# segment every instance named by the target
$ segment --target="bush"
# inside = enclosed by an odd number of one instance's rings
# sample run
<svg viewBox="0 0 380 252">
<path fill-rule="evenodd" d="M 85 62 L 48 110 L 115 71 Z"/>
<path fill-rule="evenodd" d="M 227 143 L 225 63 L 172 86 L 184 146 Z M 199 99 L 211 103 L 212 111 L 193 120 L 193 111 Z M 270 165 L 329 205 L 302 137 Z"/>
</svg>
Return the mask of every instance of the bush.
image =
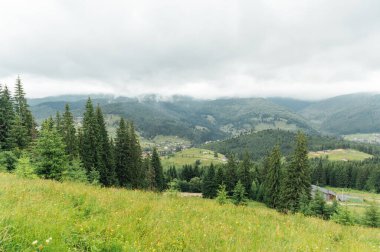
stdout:
<svg viewBox="0 0 380 252">
<path fill-rule="evenodd" d="M 28 156 L 24 155 L 18 161 L 17 166 L 16 164 L 15 174 L 20 177 L 25 178 L 37 178 L 37 176 L 35 172 L 35 169 L 30 162 L 30 160 Z"/>
<path fill-rule="evenodd" d="M 196 193 L 201 193 L 202 191 L 202 181 L 199 177 L 195 177 L 191 179 L 189 183 L 190 187 L 190 191 Z"/>
<path fill-rule="evenodd" d="M 369 207 L 366 209 L 363 221 L 363 224 L 370 227 L 380 227 L 380 216 L 378 206 L 375 205 L 375 203 L 371 202 Z"/>
<path fill-rule="evenodd" d="M 79 159 L 75 159 L 71 161 L 70 162 L 70 163 L 67 169 L 67 170 L 64 171 L 62 175 L 62 180 L 65 181 L 70 181 L 77 182 L 86 183 L 89 181 L 88 180 L 85 169 L 83 168 L 82 164 Z"/>
<path fill-rule="evenodd" d="M 336 213 L 332 215 L 331 219 L 335 222 L 339 224 L 346 225 L 353 225 L 355 224 L 355 220 L 353 216 L 346 207 L 338 208 L 338 209 Z"/>
<path fill-rule="evenodd" d="M 217 193 L 216 201 L 221 205 L 227 204 L 228 203 L 228 199 L 227 194 L 226 187 L 223 183 L 222 186 L 221 184 Z"/>
</svg>

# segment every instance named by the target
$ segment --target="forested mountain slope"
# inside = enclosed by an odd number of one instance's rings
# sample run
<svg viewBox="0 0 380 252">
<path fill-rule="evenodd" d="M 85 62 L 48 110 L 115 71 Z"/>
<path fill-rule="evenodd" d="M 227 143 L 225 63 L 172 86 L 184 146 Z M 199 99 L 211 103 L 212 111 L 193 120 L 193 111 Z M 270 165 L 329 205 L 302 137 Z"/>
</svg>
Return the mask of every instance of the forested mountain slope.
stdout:
<svg viewBox="0 0 380 252">
<path fill-rule="evenodd" d="M 150 96 L 139 98 L 114 97 L 106 96 L 102 97 L 96 96 L 93 103 L 101 105 L 105 114 L 121 116 L 134 121 L 138 130 L 146 137 L 153 137 L 157 135 L 177 135 L 181 137 L 185 137 L 196 143 L 200 143 L 205 141 L 221 139 L 249 132 L 252 130 L 257 131 L 268 129 L 283 129 L 295 131 L 299 129 L 308 132 L 315 132 L 305 119 L 289 109 L 262 98 L 239 98 L 208 100 L 198 100 L 186 97 L 172 97 L 168 100 L 161 100 L 154 96 Z M 63 111 L 64 104 L 68 101 L 75 116 L 79 117 L 83 114 L 83 109 L 86 99 L 80 96 L 73 97 L 63 96 L 64 97 L 48 98 L 30 101 L 33 105 L 31 109 L 38 121 L 56 113 L 56 111 Z"/>
</svg>

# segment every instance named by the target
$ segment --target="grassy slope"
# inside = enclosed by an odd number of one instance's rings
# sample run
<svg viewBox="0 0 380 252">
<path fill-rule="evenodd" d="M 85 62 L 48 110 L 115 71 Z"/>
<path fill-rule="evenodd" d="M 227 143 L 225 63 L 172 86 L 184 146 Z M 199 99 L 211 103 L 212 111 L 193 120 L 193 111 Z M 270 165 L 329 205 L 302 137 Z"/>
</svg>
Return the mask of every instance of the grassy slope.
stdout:
<svg viewBox="0 0 380 252">
<path fill-rule="evenodd" d="M 334 150 L 328 150 L 324 151 L 310 152 L 309 155 L 310 158 L 322 157 L 326 157 L 326 156 L 330 159 L 328 160 L 337 161 L 343 160 L 356 161 L 360 161 L 369 158 L 373 157 L 373 156 L 366 153 L 351 149 L 336 149 Z"/>
<path fill-rule="evenodd" d="M 194 165 L 197 159 L 201 161 L 201 166 L 209 166 L 211 163 L 216 164 L 225 163 L 225 156 L 221 154 L 218 154 L 218 157 L 214 157 L 214 152 L 209 150 L 196 148 L 189 148 L 191 149 L 186 149 L 182 151 L 175 153 L 174 156 L 169 156 L 163 157 L 161 158 L 163 167 L 165 168 L 173 165 L 177 168 L 181 168 L 184 165 L 189 164 Z"/>
<path fill-rule="evenodd" d="M 52 241 L 43 251 L 206 251 L 378 251 L 380 247 L 380 230 L 357 227 L 347 227 L 317 219 L 294 215 L 286 216 L 256 204 L 251 207 L 219 206 L 215 201 L 195 198 L 182 198 L 163 196 L 154 193 L 116 189 L 104 189 L 78 184 L 62 183 L 40 180 L 23 180 L 7 174 L 0 174 L 0 251 L 33 251 L 32 242 L 37 239 L 40 243 L 52 236 Z"/>
</svg>

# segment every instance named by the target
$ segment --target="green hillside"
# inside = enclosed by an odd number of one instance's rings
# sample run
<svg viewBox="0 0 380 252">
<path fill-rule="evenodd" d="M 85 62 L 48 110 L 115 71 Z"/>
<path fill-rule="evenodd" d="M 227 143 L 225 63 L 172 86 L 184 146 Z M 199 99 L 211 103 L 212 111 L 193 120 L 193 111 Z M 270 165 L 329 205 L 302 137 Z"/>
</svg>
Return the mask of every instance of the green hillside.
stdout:
<svg viewBox="0 0 380 252">
<path fill-rule="evenodd" d="M 355 150 L 349 149 L 336 149 L 332 150 L 327 150 L 311 152 L 309 153 L 309 157 L 312 158 L 318 158 L 320 157 L 327 158 L 332 161 L 360 161 L 373 157 L 373 156 L 366 153 Z"/>
<path fill-rule="evenodd" d="M 215 153 L 209 150 L 196 148 L 189 148 L 191 149 L 186 149 L 182 151 L 174 153 L 173 155 L 165 156 L 161 158 L 163 167 L 166 168 L 170 166 L 174 166 L 178 168 L 182 167 L 183 165 L 190 164 L 194 165 L 196 161 L 199 160 L 201 166 L 209 166 L 211 163 L 216 164 L 226 163 L 226 157 L 221 154 L 217 154 L 217 157 L 215 157 Z"/>
<path fill-rule="evenodd" d="M 202 143 L 206 141 L 223 139 L 252 131 L 259 131 L 267 129 L 280 129 L 296 131 L 298 128 L 308 132 L 314 132 L 305 119 L 289 109 L 262 98 L 203 100 L 198 100 L 185 97 L 172 97 L 170 101 L 161 100 L 154 96 L 138 99 L 121 97 L 117 98 L 109 97 L 96 97 L 93 104 L 98 104 L 102 107 L 104 114 L 120 116 L 134 121 L 139 132 L 146 138 L 153 138 L 158 135 L 173 135 L 191 140 L 194 143 Z M 65 102 L 69 100 L 73 113 L 77 117 L 81 118 L 86 100 L 76 96 L 72 97 L 63 96 L 56 98 L 47 98 L 35 100 L 31 100 L 32 107 L 31 108 L 33 113 L 39 122 L 51 115 L 55 115 L 56 111 L 63 111 Z"/>
<path fill-rule="evenodd" d="M 301 111 L 300 113 L 318 128 L 322 131 L 335 134 L 370 133 L 380 132 L 380 95 L 370 94 L 354 94 L 348 95 L 340 96 L 320 101 L 312 104 Z"/>
<path fill-rule="evenodd" d="M 8 174 L 0 174 L 0 251 L 115 251 L 255 251 L 378 251 L 380 244 L 378 229 L 343 226 L 319 219 L 305 217 L 301 215 L 285 215 L 269 209 L 258 203 L 252 203 L 247 207 L 228 205 L 220 206 L 215 201 L 198 198 L 185 198 L 133 190 L 99 188 L 80 184 L 55 182 L 44 180 L 24 180 Z"/>
<path fill-rule="evenodd" d="M 276 144 L 280 145 L 282 154 L 286 156 L 290 154 L 293 150 L 295 133 L 290 131 L 276 130 L 266 130 L 264 131 L 247 134 L 221 141 L 212 142 L 202 145 L 202 148 L 209 149 L 224 154 L 233 153 L 237 155 L 240 159 L 246 151 L 250 154 L 251 158 L 256 160 L 265 157 L 268 153 Z M 355 143 L 344 140 L 340 138 L 329 136 L 323 136 L 315 134 L 316 135 L 308 135 L 309 150 L 314 151 L 343 148 L 344 149 L 351 148 L 373 154 L 380 154 L 380 147 L 372 145 Z"/>
</svg>

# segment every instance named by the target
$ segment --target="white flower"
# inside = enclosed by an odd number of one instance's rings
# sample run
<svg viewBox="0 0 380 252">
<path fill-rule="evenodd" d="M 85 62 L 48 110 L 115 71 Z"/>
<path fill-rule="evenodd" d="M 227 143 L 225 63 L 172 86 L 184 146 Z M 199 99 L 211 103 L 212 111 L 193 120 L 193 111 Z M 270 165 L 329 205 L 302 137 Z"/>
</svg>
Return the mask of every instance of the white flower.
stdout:
<svg viewBox="0 0 380 252">
<path fill-rule="evenodd" d="M 52 237 L 51 237 L 47 239 L 46 241 L 47 245 L 50 241 L 51 243 Z"/>
<path fill-rule="evenodd" d="M 36 240 L 32 242 L 32 245 L 36 245 L 38 242 L 38 240 Z"/>
</svg>

